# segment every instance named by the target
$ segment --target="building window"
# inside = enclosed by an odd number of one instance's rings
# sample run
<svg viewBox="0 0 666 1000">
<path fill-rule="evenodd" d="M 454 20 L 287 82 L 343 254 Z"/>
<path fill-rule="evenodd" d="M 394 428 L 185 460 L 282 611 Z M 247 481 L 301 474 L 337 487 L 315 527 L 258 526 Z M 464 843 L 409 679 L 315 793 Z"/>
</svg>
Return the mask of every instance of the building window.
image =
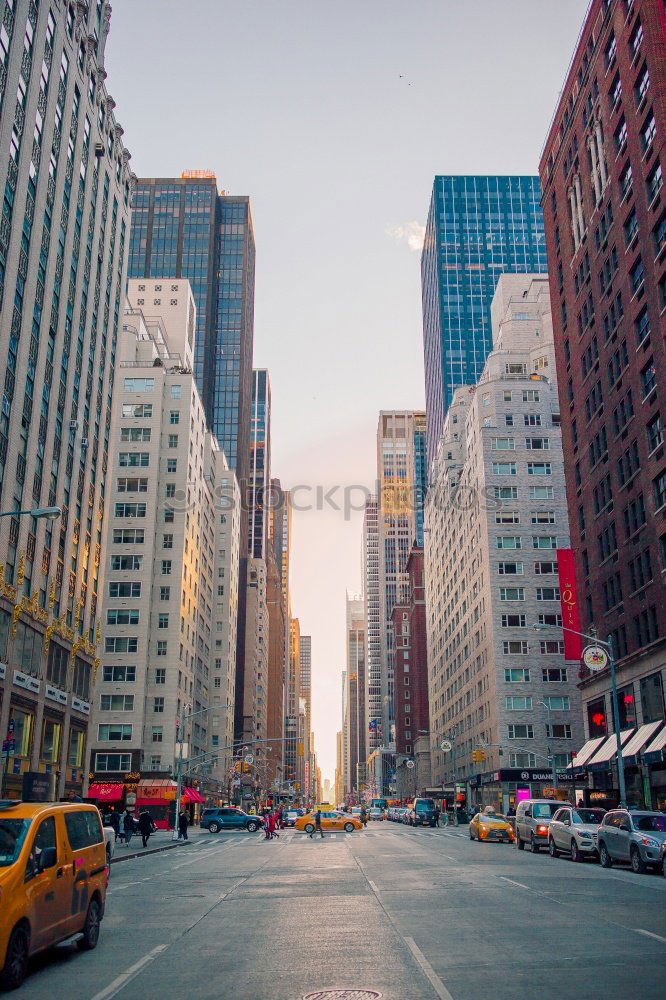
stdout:
<svg viewBox="0 0 666 1000">
<path fill-rule="evenodd" d="M 171 575 L 172 565 L 172 561 L 168 559 L 161 561 L 161 571 L 162 575 Z"/>
<path fill-rule="evenodd" d="M 529 668 L 507 668 L 504 672 L 504 679 L 506 683 L 530 683 L 530 672 Z"/>
<path fill-rule="evenodd" d="M 169 626 L 169 613 L 160 613 L 158 616 L 158 629 L 167 629 Z"/>
<path fill-rule="evenodd" d="M 533 548 L 536 549 L 557 549 L 557 536 L 532 536 Z"/>
<path fill-rule="evenodd" d="M 166 683 L 166 668 L 155 668 L 155 685 L 162 685 Z"/>
<path fill-rule="evenodd" d="M 508 724 L 508 737 L 511 740 L 526 739 L 534 739 L 533 724 Z"/>
<path fill-rule="evenodd" d="M 126 682 L 135 682 L 136 678 L 136 666 L 121 665 L 123 666 L 104 666 L 103 671 L 103 682 L 109 682 L 119 683 Z"/>
<path fill-rule="evenodd" d="M 511 437 L 495 437 L 491 439 L 491 450 L 515 450 L 515 439 Z"/>
<path fill-rule="evenodd" d="M 169 421 L 171 425 L 179 425 L 180 411 L 176 410 L 171 410 L 170 413 L 170 421 Z"/>
<path fill-rule="evenodd" d="M 157 656 L 167 656 L 167 641 L 163 640 L 157 640 Z"/>
<path fill-rule="evenodd" d="M 500 590 L 500 601 L 524 601 L 525 599 L 524 587 L 510 588 L 512 587 L 502 587 Z"/>
<path fill-rule="evenodd" d="M 163 726 L 152 726 L 152 742 L 156 743 L 163 742 Z"/>
<path fill-rule="evenodd" d="M 501 627 L 506 628 L 526 628 L 526 614 L 501 614 Z"/>
<path fill-rule="evenodd" d="M 572 737 L 571 725 L 567 723 L 566 724 L 558 723 L 554 723 L 552 724 L 546 724 L 546 734 L 548 738 L 557 739 L 571 739 Z"/>
<path fill-rule="evenodd" d="M 135 392 L 139 393 L 152 392 L 154 389 L 155 382 L 154 378 L 137 378 L 131 377 L 129 378 L 124 378 L 123 387 L 125 392 Z"/>
<path fill-rule="evenodd" d="M 131 771 L 131 753 L 96 753 L 95 758 L 94 771 L 102 773 L 119 773 Z"/>
<path fill-rule="evenodd" d="M 160 586 L 160 601 L 168 601 L 170 598 L 170 586 Z"/>
<path fill-rule="evenodd" d="M 179 438 L 178 434 L 168 434 L 168 446 L 170 449 L 174 449 L 178 447 Z"/>
<path fill-rule="evenodd" d="M 523 575 L 524 571 L 524 566 L 522 562 L 500 562 L 498 565 L 498 571 L 500 575 Z"/>
<path fill-rule="evenodd" d="M 138 637 L 105 637 L 105 653 L 122 653 L 131 652 L 133 653 L 138 651 Z"/>
<path fill-rule="evenodd" d="M 153 712 L 159 714 L 164 712 L 164 706 L 165 700 L 163 696 L 156 696 L 153 700 Z"/>
<path fill-rule="evenodd" d="M 103 711 L 134 711 L 134 695 L 112 694 L 102 694 L 100 697 L 100 709 Z"/>
<path fill-rule="evenodd" d="M 570 711 L 570 701 L 569 696 L 546 696 L 543 701 L 551 711 Z"/>
<path fill-rule="evenodd" d="M 507 696 L 505 700 L 505 707 L 507 711 L 532 711 L 532 696 Z"/>
<path fill-rule="evenodd" d="M 98 742 L 132 741 L 132 732 L 133 728 L 131 724 L 118 724 L 113 723 L 109 724 L 100 724 L 98 727 Z"/>
<path fill-rule="evenodd" d="M 177 459 L 166 459 L 166 473 L 177 473 Z"/>
<path fill-rule="evenodd" d="M 640 686 L 643 720 L 644 723 L 660 720 L 664 718 L 665 707 L 664 700 L 663 680 L 660 672 L 656 672 L 641 679 Z"/>
<path fill-rule="evenodd" d="M 492 475 L 517 475 L 516 463 L 512 462 L 492 462 Z"/>
<path fill-rule="evenodd" d="M 557 654 L 564 655 L 564 642 L 561 640 L 540 640 L 540 654 L 545 655 Z"/>
<path fill-rule="evenodd" d="M 173 534 L 163 534 L 163 548 L 168 549 L 173 548 Z"/>
<path fill-rule="evenodd" d="M 547 462 L 528 462 L 528 475 L 536 476 L 537 475 L 552 475 L 552 470 L 551 463 Z"/>
<path fill-rule="evenodd" d="M 181 399 L 181 384 L 171 384 L 171 399 Z"/>
<path fill-rule="evenodd" d="M 522 546 L 522 540 L 520 536 L 498 536 L 496 540 L 497 549 L 520 549 Z"/>
<path fill-rule="evenodd" d="M 525 640 L 505 640 L 503 643 L 503 655 L 528 655 L 528 642 Z"/>
<path fill-rule="evenodd" d="M 545 668 L 542 668 L 542 681 L 545 683 L 566 683 L 568 678 L 567 668 L 559 667 L 549 667 Z"/>
<path fill-rule="evenodd" d="M 560 600 L 560 591 L 559 587 L 536 587 L 536 601 L 545 601 Z"/>
</svg>

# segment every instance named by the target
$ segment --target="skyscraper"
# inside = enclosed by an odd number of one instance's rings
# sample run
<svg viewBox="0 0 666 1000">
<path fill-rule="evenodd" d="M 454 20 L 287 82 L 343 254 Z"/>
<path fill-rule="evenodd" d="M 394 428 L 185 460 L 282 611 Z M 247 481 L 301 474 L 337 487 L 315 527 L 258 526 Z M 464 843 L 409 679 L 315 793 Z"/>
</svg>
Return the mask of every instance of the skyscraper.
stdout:
<svg viewBox="0 0 666 1000">
<path fill-rule="evenodd" d="M 145 178 L 138 181 L 133 207 L 129 262 L 129 277 L 189 278 L 197 309 L 197 344 L 193 370 L 203 399 L 209 424 L 244 490 L 247 478 L 250 454 L 255 248 L 249 197 L 218 194 L 216 177 L 211 171 L 184 171 L 180 178 Z M 149 302 L 143 305 L 149 313 Z M 165 282 L 164 294 L 169 295 Z"/>
<path fill-rule="evenodd" d="M 270 485 L 271 397 L 269 373 L 264 369 L 255 369 L 253 373 L 251 432 L 248 490 L 248 513 L 249 521 L 248 554 L 255 558 L 266 558 L 269 528 L 269 503 Z"/>
<path fill-rule="evenodd" d="M 0 135 L 0 182 L 4 193 L 0 231 L 0 345 L 3 385 L 0 413 L 0 495 L 3 512 L 59 506 L 63 514 L 55 521 L 28 515 L 0 519 L 0 727 L 5 734 L 11 722 L 15 747 L 4 783 L 4 795 L 21 797 L 23 772 L 36 771 L 53 775 L 53 798 L 82 790 L 88 770 L 87 741 L 93 673 L 97 666 L 107 468 L 117 333 L 124 292 L 132 174 L 111 98 L 105 89 L 104 55 L 110 20 L 109 3 L 65 5 L 22 1 L 3 4 L 0 37 L 0 84 L 2 124 Z"/>
<path fill-rule="evenodd" d="M 382 630 L 379 567 L 379 540 L 378 501 L 374 495 L 366 500 L 363 525 L 363 593 L 366 623 L 366 694 L 365 698 L 366 718 L 365 725 L 368 754 L 379 747 L 382 742 L 382 649 L 381 634 Z"/>
<path fill-rule="evenodd" d="M 394 743 L 393 723 L 394 713 L 393 635 L 391 618 L 393 606 L 407 603 L 409 592 L 409 579 L 406 571 L 407 559 L 414 543 L 423 545 L 423 506 L 426 489 L 425 436 L 426 418 L 424 411 L 381 411 L 379 417 L 377 436 L 377 477 L 379 488 L 378 532 L 380 611 L 382 727 L 381 746 L 388 747 Z"/>
<path fill-rule="evenodd" d="M 491 345 L 490 305 L 500 273 L 546 272 L 547 265 L 538 176 L 435 176 L 421 261 L 428 462 L 432 464 L 455 386 L 477 383 Z"/>
<path fill-rule="evenodd" d="M 299 646 L 300 672 L 300 697 L 304 707 L 305 714 L 304 743 L 304 759 L 309 762 L 313 747 L 311 743 L 311 680 L 312 636 L 301 634 Z M 306 786 L 305 793 L 309 798 L 311 792 L 310 788 Z M 313 776 L 310 772 L 308 776 L 311 780 Z"/>
</svg>

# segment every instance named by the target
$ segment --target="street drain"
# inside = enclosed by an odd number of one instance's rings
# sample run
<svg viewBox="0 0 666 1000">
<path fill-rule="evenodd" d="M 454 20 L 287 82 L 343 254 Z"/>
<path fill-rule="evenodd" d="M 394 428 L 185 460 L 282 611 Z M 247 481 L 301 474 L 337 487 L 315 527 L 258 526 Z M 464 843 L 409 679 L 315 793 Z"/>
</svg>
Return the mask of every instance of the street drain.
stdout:
<svg viewBox="0 0 666 1000">
<path fill-rule="evenodd" d="M 304 996 L 303 1000 L 375 1000 L 382 997 L 382 994 L 374 990 L 360 989 L 325 989 L 309 993 Z"/>
</svg>

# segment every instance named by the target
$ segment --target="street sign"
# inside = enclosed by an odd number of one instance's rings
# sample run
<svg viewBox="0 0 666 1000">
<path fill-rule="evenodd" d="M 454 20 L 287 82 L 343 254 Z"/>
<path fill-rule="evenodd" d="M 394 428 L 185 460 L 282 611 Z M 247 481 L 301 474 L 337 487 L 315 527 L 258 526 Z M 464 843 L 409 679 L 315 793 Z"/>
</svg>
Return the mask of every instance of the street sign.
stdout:
<svg viewBox="0 0 666 1000">
<path fill-rule="evenodd" d="M 593 672 L 597 672 L 602 670 L 607 666 L 609 661 L 607 652 L 604 648 L 598 645 L 588 645 L 583 651 L 582 657 L 584 665 Z"/>
<path fill-rule="evenodd" d="M 449 753 L 452 749 L 452 741 L 445 739 L 440 744 L 440 749 L 444 752 Z"/>
<path fill-rule="evenodd" d="M 412 760 L 407 760 L 406 763 L 406 767 L 412 770 L 415 766 L 415 762 Z"/>
</svg>

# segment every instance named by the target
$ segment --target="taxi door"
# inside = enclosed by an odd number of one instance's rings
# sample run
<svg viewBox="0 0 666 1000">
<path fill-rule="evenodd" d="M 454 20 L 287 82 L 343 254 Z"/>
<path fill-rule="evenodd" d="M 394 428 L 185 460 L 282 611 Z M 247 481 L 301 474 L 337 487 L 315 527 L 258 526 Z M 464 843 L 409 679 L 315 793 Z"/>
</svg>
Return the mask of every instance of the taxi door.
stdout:
<svg viewBox="0 0 666 1000">
<path fill-rule="evenodd" d="M 63 881 L 64 877 L 62 840 L 58 843 L 55 816 L 47 816 L 40 821 L 35 832 L 26 867 L 25 878 L 26 903 L 32 927 L 31 944 L 31 951 L 36 951 L 54 944 L 65 936 L 62 929 L 66 925 L 68 899 L 64 889 Z M 54 863 L 39 871 L 39 857 L 45 848 L 56 848 L 56 857 Z"/>
</svg>

